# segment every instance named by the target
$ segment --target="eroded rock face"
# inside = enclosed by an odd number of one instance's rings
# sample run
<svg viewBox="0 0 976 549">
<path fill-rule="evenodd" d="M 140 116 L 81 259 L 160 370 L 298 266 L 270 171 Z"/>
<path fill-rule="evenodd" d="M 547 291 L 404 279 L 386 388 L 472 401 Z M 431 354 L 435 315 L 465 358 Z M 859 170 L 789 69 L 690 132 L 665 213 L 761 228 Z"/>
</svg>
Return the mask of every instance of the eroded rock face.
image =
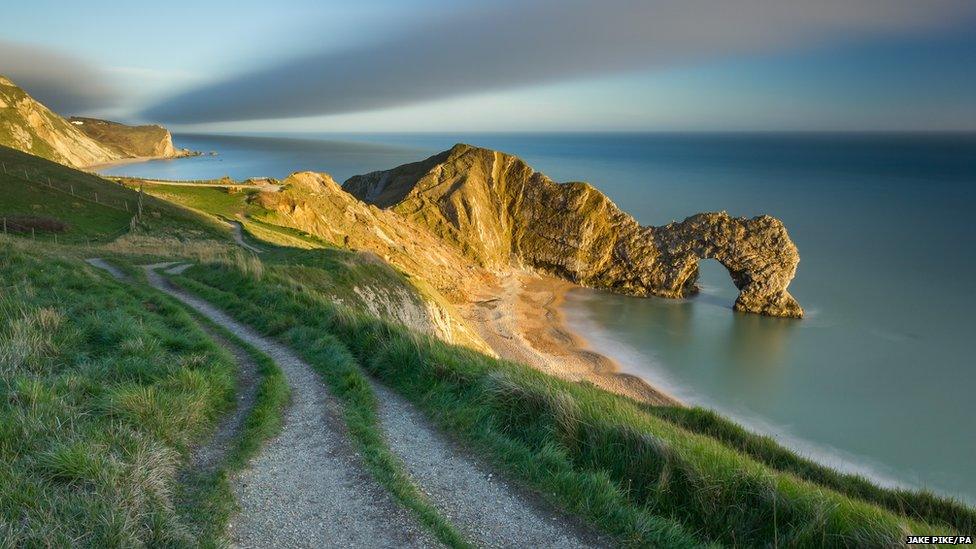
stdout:
<svg viewBox="0 0 976 549">
<path fill-rule="evenodd" d="M 580 182 L 557 184 L 512 155 L 466 145 L 457 145 L 450 150 L 421 162 L 351 178 L 342 185 L 345 190 L 362 200 L 390 210 L 427 229 L 485 269 L 499 271 L 520 263 L 583 285 L 639 296 L 683 297 L 695 292 L 699 259 L 716 259 L 727 268 L 740 293 L 735 305 L 736 310 L 773 316 L 802 317 L 802 308 L 786 290 L 799 262 L 799 255 L 781 222 L 767 215 L 745 220 L 722 213 L 699 214 L 663 227 L 643 227 L 594 187 Z"/>
</svg>

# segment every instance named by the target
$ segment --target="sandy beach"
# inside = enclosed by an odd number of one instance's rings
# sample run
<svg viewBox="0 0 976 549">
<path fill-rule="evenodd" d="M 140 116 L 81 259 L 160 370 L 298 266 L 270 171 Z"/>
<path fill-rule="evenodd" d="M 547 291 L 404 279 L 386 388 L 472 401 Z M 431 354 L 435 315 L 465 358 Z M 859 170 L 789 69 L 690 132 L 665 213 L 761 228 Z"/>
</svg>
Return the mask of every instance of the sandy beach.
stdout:
<svg viewBox="0 0 976 549">
<path fill-rule="evenodd" d="M 641 378 L 622 372 L 615 361 L 590 349 L 583 337 L 569 329 L 561 309 L 566 293 L 574 286 L 569 282 L 527 271 L 515 271 L 502 277 L 500 285 L 461 309 L 464 317 L 487 343 L 503 358 L 528 364 L 548 374 L 575 382 L 586 381 L 605 389 L 656 405 L 683 405 L 676 398 L 654 387 Z"/>
</svg>

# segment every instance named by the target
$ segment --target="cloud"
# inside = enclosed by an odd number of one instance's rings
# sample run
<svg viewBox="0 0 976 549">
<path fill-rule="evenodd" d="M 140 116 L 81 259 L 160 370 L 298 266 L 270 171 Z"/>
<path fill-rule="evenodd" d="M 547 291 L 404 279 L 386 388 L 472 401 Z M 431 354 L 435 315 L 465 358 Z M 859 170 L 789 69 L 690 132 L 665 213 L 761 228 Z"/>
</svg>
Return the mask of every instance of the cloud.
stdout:
<svg viewBox="0 0 976 549">
<path fill-rule="evenodd" d="M 143 114 L 147 118 L 167 122 L 188 123 L 296 117 L 375 110 L 441 98 L 644 69 L 718 57 L 795 48 L 886 33 L 925 30 L 974 14 L 976 3 L 966 0 L 749 0 L 526 0 L 464 8 L 439 18 L 404 24 L 404 31 L 381 37 L 371 44 L 342 51 L 315 52 L 238 75 L 173 96 L 148 108 Z"/>
<path fill-rule="evenodd" d="M 121 94 L 112 84 L 112 79 L 102 70 L 80 59 L 43 48 L 0 40 L 0 74 L 5 75 L 46 106 L 60 113 L 70 115 L 114 106 L 121 98 Z"/>
</svg>

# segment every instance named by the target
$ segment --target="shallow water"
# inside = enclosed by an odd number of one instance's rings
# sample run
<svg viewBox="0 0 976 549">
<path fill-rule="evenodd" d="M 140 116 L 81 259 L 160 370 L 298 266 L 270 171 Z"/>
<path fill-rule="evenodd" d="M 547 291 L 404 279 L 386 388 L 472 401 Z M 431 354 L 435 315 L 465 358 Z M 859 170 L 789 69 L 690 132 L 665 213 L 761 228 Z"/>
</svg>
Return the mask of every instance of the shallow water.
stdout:
<svg viewBox="0 0 976 549">
<path fill-rule="evenodd" d="M 295 170 L 329 171 L 337 179 L 422 158 L 462 141 L 515 153 L 557 180 L 588 180 L 643 223 L 661 224 L 702 211 L 724 209 L 735 215 L 771 214 L 783 219 L 800 250 L 801 264 L 791 290 L 809 314 L 801 322 L 732 313 L 735 290 L 723 268 L 710 260 L 702 263 L 702 294 L 690 300 L 636 299 L 587 290 L 572 291 L 566 306 L 569 322 L 589 337 L 592 346 L 618 359 L 626 369 L 690 402 L 714 408 L 817 459 L 891 483 L 926 487 L 976 502 L 976 363 L 971 354 L 976 296 L 969 279 L 976 268 L 976 230 L 970 214 L 976 210 L 976 136 L 739 134 L 711 135 L 649 134 L 557 135 L 550 134 L 408 135 L 176 136 L 177 146 L 221 153 L 217 156 L 119 166 L 106 173 L 172 178 L 283 176 Z"/>
</svg>

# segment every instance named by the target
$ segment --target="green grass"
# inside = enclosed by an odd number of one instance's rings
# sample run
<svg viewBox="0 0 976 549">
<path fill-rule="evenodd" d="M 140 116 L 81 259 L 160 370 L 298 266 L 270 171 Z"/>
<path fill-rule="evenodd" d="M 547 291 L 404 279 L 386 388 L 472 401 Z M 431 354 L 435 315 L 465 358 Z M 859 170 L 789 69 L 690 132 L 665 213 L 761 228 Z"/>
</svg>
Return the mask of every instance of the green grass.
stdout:
<svg viewBox="0 0 976 549">
<path fill-rule="evenodd" d="M 193 534 L 176 509 L 176 474 L 193 445 L 208 434 L 220 414 L 232 404 L 234 393 L 233 359 L 212 343 L 185 312 L 157 293 L 117 282 L 76 259 L 58 255 L 24 240 L 0 237 L 0 456 L 0 539 L 13 546 L 82 546 L 193 545 Z"/>
<path fill-rule="evenodd" d="M 237 508 L 236 500 L 230 481 L 231 475 L 243 469 L 251 458 L 255 457 L 266 442 L 280 431 L 290 396 L 290 390 L 283 373 L 273 360 L 229 331 L 194 313 L 195 318 L 220 334 L 223 338 L 244 349 L 257 365 L 260 379 L 254 404 L 245 421 L 241 432 L 217 469 L 211 472 L 189 472 L 179 485 L 178 499 L 180 511 L 192 528 L 196 543 L 202 546 L 219 547 L 223 545 L 229 520 Z"/>
<path fill-rule="evenodd" d="M 70 227 L 66 233 L 57 235 L 59 243 L 105 243 L 130 232 L 130 221 L 137 208 L 139 193 L 103 178 L 12 149 L 0 146 L 0 161 L 4 168 L 0 172 L 0 190 L 4 197 L 0 202 L 0 218 L 6 214 L 27 214 L 51 217 L 68 223 Z M 208 217 L 147 194 L 143 196 L 144 214 L 135 228 L 135 235 L 151 235 L 155 237 L 170 237 L 182 240 L 204 240 L 229 241 L 229 232 L 226 227 Z M 55 236 L 38 234 L 38 239 L 49 241 Z M 56 188 L 47 187 L 48 182 Z"/>
<path fill-rule="evenodd" d="M 308 233 L 264 221 L 269 213 L 259 206 L 249 203 L 248 199 L 259 190 L 246 188 L 236 189 L 167 185 L 145 183 L 144 190 L 154 196 L 221 219 L 241 221 L 246 231 L 256 237 L 258 242 L 270 243 L 283 247 L 307 249 L 332 248 L 330 244 Z M 117 178 L 129 188 L 138 188 L 139 180 L 128 178 Z"/>
<path fill-rule="evenodd" d="M 162 199 L 230 219 L 243 214 L 249 209 L 245 198 L 256 190 L 232 190 L 227 188 L 209 187 L 202 187 L 166 185 L 159 185 L 147 183 L 143 186 L 146 192 Z"/>
<path fill-rule="evenodd" d="M 250 276 L 229 265 L 211 265 L 192 268 L 179 279 L 182 284 L 267 334 L 282 338 L 297 349 L 314 348 L 315 339 L 331 333 L 370 372 L 413 402 L 447 430 L 461 436 L 557 504 L 584 517 L 627 544 L 681 546 L 711 543 L 734 545 L 810 545 L 883 546 L 899 544 L 906 532 L 961 532 L 973 510 L 952 501 L 936 498 L 940 505 L 922 505 L 931 495 L 863 487 L 864 480 L 837 475 L 831 480 L 797 466 L 799 459 L 780 448 L 760 450 L 759 437 L 727 429 L 729 424 L 668 415 L 595 388 L 554 379 L 525 366 L 492 359 L 335 306 L 330 299 L 288 277 L 286 267 L 266 266 L 261 277 Z M 904 507 L 885 504 L 888 497 L 905 502 Z"/>
</svg>

